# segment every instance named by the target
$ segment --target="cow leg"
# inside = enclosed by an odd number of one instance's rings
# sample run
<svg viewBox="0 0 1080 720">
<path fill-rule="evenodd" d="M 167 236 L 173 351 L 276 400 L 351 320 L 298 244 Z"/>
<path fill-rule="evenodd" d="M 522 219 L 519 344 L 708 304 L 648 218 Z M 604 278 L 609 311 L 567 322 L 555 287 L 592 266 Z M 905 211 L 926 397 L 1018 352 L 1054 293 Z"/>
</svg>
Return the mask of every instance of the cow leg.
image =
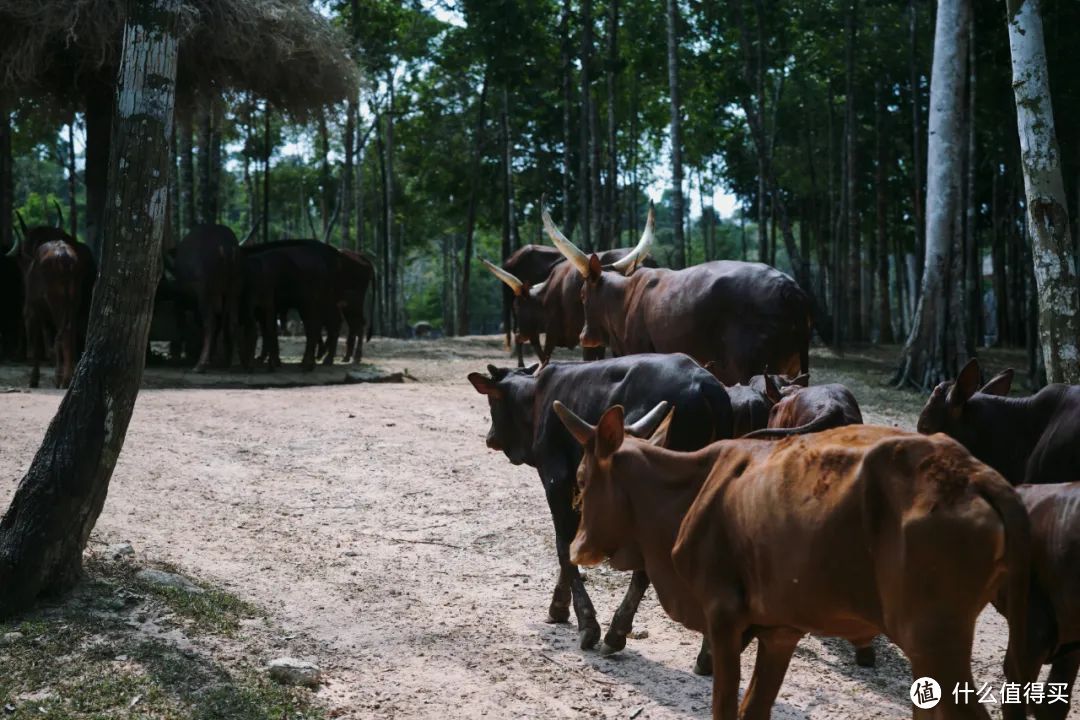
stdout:
<svg viewBox="0 0 1080 720">
<path fill-rule="evenodd" d="M 642 599 L 650 583 L 647 573 L 643 570 L 633 571 L 630 584 L 623 599 L 615 613 L 604 638 L 601 650 L 601 655 L 610 655 L 623 649 L 626 644 L 626 639 L 633 626 L 633 620 Z"/>
<path fill-rule="evenodd" d="M 305 332 L 306 339 L 305 348 L 301 363 L 301 369 L 306 372 L 314 370 L 316 350 L 321 335 L 321 325 L 319 313 L 310 310 L 301 314 Z"/>
<path fill-rule="evenodd" d="M 1047 683 L 1067 684 L 1065 696 L 1070 699 L 1080 664 L 1080 649 L 1063 655 L 1055 659 L 1047 679 Z M 1071 704 L 1058 702 L 1051 705 L 1043 704 L 1034 706 L 1036 720 L 1065 720 Z"/>
<path fill-rule="evenodd" d="M 967 617 L 952 615 L 925 613 L 923 617 L 911 622 L 911 628 L 899 637 L 904 640 L 900 647 L 912 662 L 912 678 L 929 677 L 939 682 L 942 697 L 938 705 L 931 709 L 923 710 L 913 707 L 913 718 L 976 718 L 980 720 L 988 720 L 989 714 L 983 705 L 973 696 L 966 699 L 962 695 L 958 704 L 951 692 L 957 686 L 979 689 L 974 681 L 971 669 L 971 652 L 974 635 L 975 614 Z"/>
<path fill-rule="evenodd" d="M 556 533 L 556 545 L 560 567 L 560 584 L 565 577 L 568 582 L 579 630 L 579 645 L 581 649 L 592 649 L 600 639 L 600 629 L 592 603 L 586 591 L 578 567 L 570 561 L 569 548 L 578 527 L 579 515 L 573 510 L 570 490 L 575 477 L 576 468 L 563 473 L 545 485 L 545 490 Z M 552 605 L 559 596 L 557 586 Z"/>
<path fill-rule="evenodd" d="M 211 360 L 214 341 L 217 335 L 218 327 L 218 318 L 217 314 L 209 302 L 199 303 L 203 309 L 202 313 L 203 331 L 203 338 L 200 356 L 193 370 L 196 373 L 204 373 Z"/>
<path fill-rule="evenodd" d="M 332 365 L 336 354 L 339 339 L 341 323 L 341 312 L 335 305 L 329 311 L 327 323 L 327 333 L 325 349 L 326 353 L 321 362 L 325 365 Z"/>
<path fill-rule="evenodd" d="M 517 366 L 520 368 L 524 367 L 524 358 L 523 343 L 519 340 L 515 340 L 517 360 Z"/>
<path fill-rule="evenodd" d="M 730 612 L 713 609 L 707 613 L 708 637 L 714 664 L 712 710 L 713 720 L 737 720 L 740 677 L 740 657 L 742 646 L 741 640 L 743 628 L 738 624 L 734 615 Z"/>
<path fill-rule="evenodd" d="M 768 720 L 794 651 L 802 636 L 798 631 L 785 628 L 777 628 L 757 632 L 758 644 L 754 670 L 740 710 L 740 720 Z"/>
<path fill-rule="evenodd" d="M 39 387 L 40 379 L 40 364 L 44 349 L 44 337 L 45 329 L 39 325 L 35 316 L 28 312 L 25 317 L 26 336 L 29 349 L 31 368 L 29 387 L 34 388 Z"/>
<path fill-rule="evenodd" d="M 875 650 L 872 644 L 872 638 L 869 642 L 863 643 L 853 643 L 855 647 L 855 659 L 857 666 L 861 667 L 872 668 L 876 666 L 876 655 Z"/>
<path fill-rule="evenodd" d="M 713 674 L 713 661 L 708 636 L 704 634 L 702 641 L 693 669 L 694 673 L 701 676 L 708 676 Z"/>
<path fill-rule="evenodd" d="M 572 597 L 569 572 L 561 566 L 549 608 L 547 622 L 553 624 L 568 623 Z"/>
</svg>

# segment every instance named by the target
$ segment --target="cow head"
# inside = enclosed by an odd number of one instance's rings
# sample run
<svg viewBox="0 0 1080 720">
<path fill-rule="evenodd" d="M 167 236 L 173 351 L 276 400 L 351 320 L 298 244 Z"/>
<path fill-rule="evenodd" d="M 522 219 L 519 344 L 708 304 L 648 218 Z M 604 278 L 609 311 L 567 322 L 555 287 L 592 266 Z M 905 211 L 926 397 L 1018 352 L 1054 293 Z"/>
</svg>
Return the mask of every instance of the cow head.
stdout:
<svg viewBox="0 0 1080 720">
<path fill-rule="evenodd" d="M 534 285 L 520 279 L 510 272 L 486 260 L 481 260 L 486 268 L 512 291 L 514 296 L 513 307 L 517 319 L 519 334 L 522 338 L 532 340 L 545 330 L 543 299 L 545 291 L 549 284 L 548 280 Z"/>
<path fill-rule="evenodd" d="M 632 275 L 648 255 L 653 241 L 655 229 L 655 211 L 651 203 L 644 232 L 634 249 L 622 258 L 609 266 L 604 267 L 596 254 L 588 255 L 572 244 L 555 226 L 546 210 L 542 210 L 542 218 L 545 229 L 554 244 L 584 279 L 581 294 L 584 310 L 584 324 L 580 337 L 580 344 L 585 348 L 603 347 L 610 344 L 611 322 L 612 318 L 621 318 L 626 286 L 626 277 Z"/>
<path fill-rule="evenodd" d="M 502 451 L 513 464 L 518 465 L 530 462 L 533 438 L 533 407 L 536 385 L 535 375 L 538 365 L 523 369 L 504 369 L 489 365 L 487 377 L 481 373 L 470 373 L 468 379 L 479 393 L 487 396 L 491 415 L 491 424 L 485 442 L 490 449 Z"/>
<path fill-rule="evenodd" d="M 619 404 L 605 411 L 597 425 L 591 425 L 556 400 L 553 409 L 567 430 L 585 449 L 577 474 L 578 494 L 576 504 L 582 516 L 570 552 L 571 562 L 585 566 L 597 565 L 620 550 L 629 534 L 632 517 L 628 498 L 617 472 L 619 466 L 617 453 L 623 445 L 626 435 L 649 439 L 653 444 L 664 445 L 672 415 L 667 402 L 662 402 L 632 426 L 624 426 L 624 408 Z"/>
<path fill-rule="evenodd" d="M 945 433 L 967 447 L 972 448 L 977 441 L 978 428 L 972 417 L 971 400 L 976 393 L 993 396 L 1006 396 L 1010 390 L 1014 372 L 1011 368 L 1005 370 L 980 387 L 980 368 L 977 360 L 973 358 L 962 369 L 956 380 L 941 383 L 934 388 L 918 419 L 917 430 L 922 434 Z"/>
</svg>

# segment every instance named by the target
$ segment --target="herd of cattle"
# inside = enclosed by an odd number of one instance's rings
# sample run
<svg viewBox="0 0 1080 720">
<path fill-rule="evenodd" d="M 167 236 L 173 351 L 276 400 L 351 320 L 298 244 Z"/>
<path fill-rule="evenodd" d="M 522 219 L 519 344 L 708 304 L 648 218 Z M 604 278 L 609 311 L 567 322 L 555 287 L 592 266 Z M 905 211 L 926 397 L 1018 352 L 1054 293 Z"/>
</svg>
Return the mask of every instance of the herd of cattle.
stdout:
<svg viewBox="0 0 1080 720">
<path fill-rule="evenodd" d="M 979 363 L 970 360 L 956 380 L 936 387 L 918 419 L 917 433 L 864 424 L 855 396 L 843 385 L 808 385 L 808 301 L 791 279 L 766 265 L 717 261 L 678 271 L 642 267 L 653 233 L 651 216 L 637 248 L 605 258 L 580 252 L 544 216 L 545 226 L 567 262 L 549 264 L 549 278 L 522 278 L 520 269 L 490 267 L 514 293 L 521 333 L 538 349 L 542 364 L 527 368 L 489 368 L 467 378 L 490 403 L 488 447 L 539 472 L 554 523 L 560 571 L 548 611 L 549 622 L 567 622 L 572 604 L 583 650 L 601 643 L 601 630 L 578 568 L 604 562 L 632 573 L 630 585 L 602 640 L 604 654 L 624 649 L 639 602 L 651 582 L 666 613 L 704 638 L 694 671 L 713 675 L 713 718 L 768 718 L 799 638 L 809 633 L 847 638 L 860 665 L 874 665 L 873 638 L 883 633 L 909 657 L 914 678 L 933 677 L 942 688 L 937 707 L 912 710 L 915 717 L 989 717 L 983 705 L 951 690 L 975 687 L 970 663 L 977 616 L 991 602 L 1006 617 L 1010 631 L 1004 673 L 1018 687 L 1035 680 L 1043 663 L 1052 665 L 1046 685 L 1069 697 L 1080 663 L 1080 491 L 1080 454 L 1080 387 L 1055 385 L 1024 399 L 1008 398 L 1011 370 L 981 384 Z M 549 362 L 552 347 L 579 343 L 588 348 L 610 347 L 617 357 L 580 362 Z M 1003 705 L 1005 718 L 1066 718 L 1068 703 L 1038 704 Z M 759 642 L 752 680 L 740 706 L 740 654 L 753 638 Z M 542 350 L 534 334 L 549 333 Z"/>
<path fill-rule="evenodd" d="M 164 273 L 158 288 L 158 300 L 171 299 L 175 312 L 174 355 L 180 355 L 189 336 L 187 316 L 194 315 L 197 339 L 189 354 L 198 357 L 194 370 L 203 373 L 212 362 L 228 366 L 235 360 L 248 372 L 260 361 L 270 371 L 281 365 L 277 330 L 289 311 L 297 311 L 305 329 L 305 346 L 301 369 L 311 370 L 319 356 L 325 365 L 333 362 L 343 322 L 348 327 L 345 360 L 360 363 L 366 323 L 365 301 L 374 287 L 375 265 L 363 254 L 335 248 L 314 240 L 283 240 L 245 247 L 227 226 L 198 225 L 164 256 Z M 21 234 L 0 262 L 0 356 L 18 359 L 25 354 L 32 364 L 30 387 L 38 387 L 41 361 L 50 347 L 56 359 L 56 387 L 67 387 L 85 342 L 93 287 L 97 273 L 95 259 L 89 249 L 62 229 L 62 213 L 57 205 L 57 224 L 28 228 L 19 215 Z M 260 335 L 262 339 L 261 355 L 254 357 Z"/>
</svg>

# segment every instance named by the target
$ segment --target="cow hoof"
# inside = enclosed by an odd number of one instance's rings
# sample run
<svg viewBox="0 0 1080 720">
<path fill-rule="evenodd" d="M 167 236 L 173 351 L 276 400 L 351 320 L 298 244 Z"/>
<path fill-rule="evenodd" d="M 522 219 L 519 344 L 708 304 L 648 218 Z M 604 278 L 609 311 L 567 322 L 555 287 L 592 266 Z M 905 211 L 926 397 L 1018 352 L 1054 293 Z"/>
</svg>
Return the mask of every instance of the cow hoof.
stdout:
<svg viewBox="0 0 1080 720">
<path fill-rule="evenodd" d="M 579 631 L 579 648 L 583 650 L 591 650 L 596 646 L 600 638 L 600 630 L 599 625 L 585 627 Z"/>
<path fill-rule="evenodd" d="M 605 636 L 599 653 L 604 656 L 616 653 L 624 649 L 626 645 L 626 635 L 614 632 L 610 630 Z"/>
<path fill-rule="evenodd" d="M 699 655 L 696 660 L 693 669 L 694 674 L 701 676 L 711 676 L 713 673 L 712 661 L 711 656 L 705 655 Z"/>
<path fill-rule="evenodd" d="M 856 664 L 860 667 L 873 668 L 876 664 L 876 657 L 874 648 L 871 645 L 866 647 L 856 648 L 855 656 Z"/>
<path fill-rule="evenodd" d="M 569 620 L 569 607 L 560 607 L 552 606 L 549 610 L 548 615 L 544 622 L 550 624 L 566 624 Z"/>
</svg>

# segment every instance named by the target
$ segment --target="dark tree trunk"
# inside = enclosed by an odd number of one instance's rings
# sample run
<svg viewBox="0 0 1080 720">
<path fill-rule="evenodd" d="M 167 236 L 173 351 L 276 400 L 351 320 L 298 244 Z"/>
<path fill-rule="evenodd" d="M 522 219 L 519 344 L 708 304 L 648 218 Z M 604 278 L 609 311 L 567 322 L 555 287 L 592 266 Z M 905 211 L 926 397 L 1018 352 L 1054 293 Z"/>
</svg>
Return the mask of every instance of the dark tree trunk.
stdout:
<svg viewBox="0 0 1080 720">
<path fill-rule="evenodd" d="M 978 239 L 976 193 L 976 129 L 975 125 L 976 111 L 976 69 L 975 22 L 970 22 L 969 27 L 967 130 L 967 141 L 965 171 L 965 217 L 964 228 L 966 280 L 966 304 L 967 329 L 966 334 L 970 353 L 974 355 L 975 347 L 981 344 L 982 331 L 981 258 Z"/>
<path fill-rule="evenodd" d="M 862 261 L 857 196 L 857 119 L 855 99 L 855 62 L 857 35 L 856 17 L 858 10 L 857 0 L 852 0 L 848 8 L 847 19 L 845 110 L 846 176 L 845 208 L 847 212 L 846 223 L 846 233 L 848 261 L 847 337 L 856 342 L 865 339 L 862 319 Z"/>
<path fill-rule="evenodd" d="M 6 253 L 13 245 L 14 236 L 12 223 L 14 218 L 13 212 L 14 196 L 13 180 L 12 131 L 10 107 L 5 103 L 0 103 L 0 253 Z"/>
<path fill-rule="evenodd" d="M 672 210 L 674 225 L 675 265 L 680 268 L 686 265 L 684 230 L 683 224 L 684 206 L 682 187 L 683 175 L 681 137 L 681 103 L 679 91 L 678 28 L 678 0 L 667 0 L 667 56 L 670 106 L 670 131 L 672 178 Z"/>
<path fill-rule="evenodd" d="M 616 87 L 617 75 L 619 71 L 618 38 L 619 8 L 619 0 L 608 0 L 608 17 L 607 40 L 608 53 L 607 64 L 607 127 L 608 133 L 607 146 L 607 195 L 605 212 L 607 231 L 607 247 L 618 247 L 619 223 L 618 151 L 617 98 Z"/>
<path fill-rule="evenodd" d="M 477 106 L 473 138 L 473 154 L 470 173 L 470 188 L 465 231 L 465 245 L 461 271 L 461 297 L 459 307 L 458 334 L 466 334 L 470 333 L 469 318 L 469 292 L 477 211 L 480 189 L 480 173 L 482 154 L 482 138 L 484 129 L 488 82 L 487 71 L 485 74 Z"/>
<path fill-rule="evenodd" d="M 273 147 L 273 143 L 271 135 L 271 114 L 269 102 L 264 108 L 264 132 L 262 192 L 263 210 L 262 217 L 263 243 L 269 242 L 270 217 L 270 164 Z"/>
<path fill-rule="evenodd" d="M 995 334 L 996 344 L 1003 344 L 1008 339 L 1007 290 L 1007 281 L 1005 267 L 1005 250 L 1000 233 L 999 200 L 998 182 L 1000 173 L 996 164 L 991 177 L 991 245 L 993 276 L 993 289 L 995 305 Z"/>
<path fill-rule="evenodd" d="M 194 164 L 192 138 L 193 131 L 189 112 L 181 110 L 177 113 L 179 154 L 180 166 L 179 190 L 180 202 L 181 234 L 189 232 L 196 223 L 194 197 Z"/>
<path fill-rule="evenodd" d="M 344 152 L 343 177 L 343 186 L 340 212 L 342 235 L 341 247 L 349 249 L 352 245 L 351 232 L 353 195 L 354 189 L 354 151 L 356 107 L 354 99 L 350 97 L 347 102 L 346 119 L 343 137 Z"/>
<path fill-rule="evenodd" d="M 113 103 L 113 87 L 109 82 L 98 79 L 89 81 L 86 97 L 86 148 L 85 152 L 86 218 L 87 231 L 86 240 L 96 258 L 101 258 L 101 238 L 108 169 Z"/>
<path fill-rule="evenodd" d="M 109 238 L 93 300 L 86 349 L 73 380 L 30 467 L 0 523 L 0 617 L 9 617 L 29 607 L 39 596 L 69 590 L 81 576 L 82 553 L 105 502 L 110 478 L 121 450 L 141 381 L 155 289 L 161 268 L 161 244 L 167 220 L 166 205 L 158 199 L 167 193 L 180 0 L 160 0 L 154 3 L 130 2 L 124 36 L 115 119 L 107 174 L 104 236 Z"/>
<path fill-rule="evenodd" d="M 213 162 L 212 158 L 213 138 L 212 100 L 204 97 L 199 104 L 199 117 L 197 164 L 198 178 L 198 203 L 197 212 L 198 222 L 204 224 L 215 222 L 213 207 Z"/>
<path fill-rule="evenodd" d="M 918 275 L 915 279 L 918 288 L 921 284 L 925 251 L 925 208 L 923 196 L 924 178 L 923 164 L 924 158 L 922 143 L 922 121 L 920 75 L 918 71 L 917 54 L 918 25 L 916 0 L 909 0 L 909 79 L 913 128 L 913 200 L 916 246 L 915 253 Z"/>
<path fill-rule="evenodd" d="M 395 337 L 399 337 L 401 333 L 397 303 L 397 281 L 398 259 L 394 253 L 395 245 L 393 240 L 394 214 L 393 210 L 394 196 L 394 172 L 393 167 L 394 145 L 394 124 L 395 92 L 393 70 L 387 73 L 388 99 L 388 108 L 385 114 L 385 164 L 384 187 L 385 236 L 384 245 L 386 261 L 385 274 L 387 281 L 387 310 L 390 332 Z"/>
<path fill-rule="evenodd" d="M 320 161 L 319 201 L 321 221 L 321 232 L 317 239 L 328 243 L 335 203 L 336 189 L 334 185 L 330 166 L 329 153 L 329 131 L 326 116 L 325 109 L 321 109 L 318 115 L 318 126 Z"/>
<path fill-rule="evenodd" d="M 876 157 L 875 179 L 877 240 L 877 267 L 879 342 L 889 344 L 895 343 L 889 299 L 889 248 L 887 234 L 887 195 L 885 179 L 886 151 L 884 120 L 884 101 L 881 81 L 875 85 L 875 129 Z"/>
<path fill-rule="evenodd" d="M 68 126 L 66 159 L 68 163 L 67 169 L 69 200 L 69 230 L 72 237 L 78 237 L 78 215 L 77 192 L 78 184 L 76 164 L 74 134 L 75 130 L 75 117 L 73 113 Z M 6 212 L 2 217 L 10 217 L 10 207 Z M 0 237 L 0 245 L 6 238 Z M 0 208 L 0 214 L 6 211 Z"/>
<path fill-rule="evenodd" d="M 573 137 L 572 132 L 571 113 L 573 104 L 572 57 L 570 30 L 571 4 L 570 0 L 564 0 L 560 20 L 560 62 L 562 70 L 562 125 L 563 135 L 562 210 L 562 223 L 568 237 L 572 237 L 576 218 L 572 211 L 571 180 L 573 175 L 572 154 Z"/>
<path fill-rule="evenodd" d="M 514 222 L 511 143 L 509 128 L 508 89 L 503 85 L 502 92 L 502 103 L 500 115 L 500 136 L 502 147 L 502 222 L 501 259 L 505 264 L 513 250 L 514 242 Z M 512 310 L 513 295 L 504 284 L 503 289 L 502 316 L 507 348 L 511 347 L 513 337 L 512 333 L 514 320 Z"/>
</svg>

